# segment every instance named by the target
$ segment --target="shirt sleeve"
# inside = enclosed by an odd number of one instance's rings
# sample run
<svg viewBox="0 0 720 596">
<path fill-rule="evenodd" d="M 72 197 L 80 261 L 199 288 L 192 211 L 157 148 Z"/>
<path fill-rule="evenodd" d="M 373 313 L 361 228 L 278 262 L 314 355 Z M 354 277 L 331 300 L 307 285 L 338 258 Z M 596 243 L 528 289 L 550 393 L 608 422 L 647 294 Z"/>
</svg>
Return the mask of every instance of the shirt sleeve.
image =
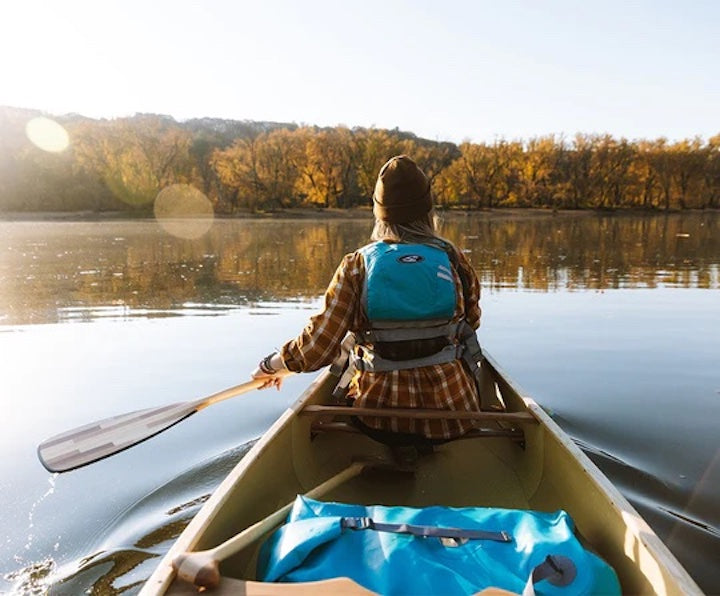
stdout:
<svg viewBox="0 0 720 596">
<path fill-rule="evenodd" d="M 280 353 L 286 367 L 293 372 L 309 372 L 317 370 L 332 363 L 340 351 L 340 345 L 347 332 L 351 329 L 359 306 L 361 292 L 359 285 L 361 261 L 356 252 L 345 256 L 336 271 L 325 293 L 323 310 L 310 318 L 308 323 L 299 336 L 285 344 L 281 349 Z"/>
<path fill-rule="evenodd" d="M 481 310 L 479 303 L 480 297 L 480 284 L 476 273 L 472 266 L 462 251 L 456 249 L 458 270 L 464 285 L 465 305 L 465 318 L 467 322 L 474 330 L 480 326 Z"/>
</svg>

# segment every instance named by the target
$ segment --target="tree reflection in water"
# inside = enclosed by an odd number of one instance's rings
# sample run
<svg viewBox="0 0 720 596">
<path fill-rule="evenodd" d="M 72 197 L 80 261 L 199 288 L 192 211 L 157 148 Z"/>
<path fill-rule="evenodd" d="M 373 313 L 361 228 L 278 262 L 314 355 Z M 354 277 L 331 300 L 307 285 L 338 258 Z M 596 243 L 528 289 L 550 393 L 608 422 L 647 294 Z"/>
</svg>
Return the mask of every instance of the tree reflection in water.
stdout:
<svg viewBox="0 0 720 596">
<path fill-rule="evenodd" d="M 2 222 L 0 272 L 4 284 L 0 293 L 0 325 L 98 318 L 105 316 L 169 316 L 204 310 L 208 315 L 231 307 L 265 301 L 306 301 L 320 296 L 343 255 L 368 241 L 371 225 L 369 215 L 367 220 L 218 220 L 201 238 L 185 239 L 171 236 L 153 221 L 63 222 Z M 439 231 L 466 251 L 486 290 L 572 291 L 665 286 L 717 289 L 720 285 L 720 214 L 714 211 L 652 216 L 578 214 L 517 217 L 512 212 L 505 216 L 470 215 L 442 217 Z"/>
</svg>

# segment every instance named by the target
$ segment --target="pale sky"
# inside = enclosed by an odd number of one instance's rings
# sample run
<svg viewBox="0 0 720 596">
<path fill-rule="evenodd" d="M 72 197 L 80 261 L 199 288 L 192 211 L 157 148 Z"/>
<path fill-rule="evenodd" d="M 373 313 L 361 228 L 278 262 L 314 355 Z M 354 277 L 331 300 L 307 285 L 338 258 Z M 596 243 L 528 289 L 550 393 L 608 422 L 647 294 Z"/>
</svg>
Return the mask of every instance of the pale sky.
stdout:
<svg viewBox="0 0 720 596">
<path fill-rule="evenodd" d="M 484 142 L 495 138 L 524 139 L 546 134 L 606 133 L 630 139 L 710 137 L 720 132 L 720 0 L 356 0 L 204 0 L 0 0 L 0 105 L 40 109 L 51 114 L 78 113 L 92 117 L 117 117 L 142 112 L 169 114 L 179 120 L 198 117 L 279 121 L 311 124 L 398 128 L 435 140 Z"/>
</svg>

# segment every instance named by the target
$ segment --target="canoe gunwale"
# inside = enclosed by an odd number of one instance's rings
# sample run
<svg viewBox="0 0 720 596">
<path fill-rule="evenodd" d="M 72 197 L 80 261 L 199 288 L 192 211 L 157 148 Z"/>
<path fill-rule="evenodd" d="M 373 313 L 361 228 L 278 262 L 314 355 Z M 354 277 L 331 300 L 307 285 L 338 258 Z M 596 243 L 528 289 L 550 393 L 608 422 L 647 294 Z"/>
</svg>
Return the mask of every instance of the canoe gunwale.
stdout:
<svg viewBox="0 0 720 596">
<path fill-rule="evenodd" d="M 600 470 L 540 405 L 517 385 L 492 357 L 486 354 L 485 358 L 496 372 L 496 378 L 500 385 L 504 384 L 523 401 L 526 408 L 540 423 L 547 432 L 581 467 L 591 481 L 605 497 L 609 506 L 619 511 L 628 530 L 625 540 L 625 554 L 630 557 L 630 543 L 634 541 L 634 556 L 642 557 L 641 549 L 646 549 L 647 554 L 652 556 L 664 568 L 680 590 L 678 594 L 690 595 L 695 594 L 702 596 L 703 592 L 667 547 L 619 490 Z M 500 386 L 500 390 L 504 397 L 508 394 Z M 674 593 L 663 589 L 658 593 Z M 652 581 L 660 578 L 648 578 Z"/>
<path fill-rule="evenodd" d="M 141 589 L 140 596 L 147 596 L 165 593 L 175 578 L 175 572 L 171 563 L 178 555 L 194 550 L 206 529 L 210 526 L 215 516 L 233 495 L 233 489 L 245 473 L 272 444 L 275 437 L 280 431 L 291 425 L 297 413 L 320 385 L 326 381 L 329 371 L 325 370 L 314 379 L 297 400 L 286 409 L 223 480 L 174 543 L 158 567 Z"/>
</svg>

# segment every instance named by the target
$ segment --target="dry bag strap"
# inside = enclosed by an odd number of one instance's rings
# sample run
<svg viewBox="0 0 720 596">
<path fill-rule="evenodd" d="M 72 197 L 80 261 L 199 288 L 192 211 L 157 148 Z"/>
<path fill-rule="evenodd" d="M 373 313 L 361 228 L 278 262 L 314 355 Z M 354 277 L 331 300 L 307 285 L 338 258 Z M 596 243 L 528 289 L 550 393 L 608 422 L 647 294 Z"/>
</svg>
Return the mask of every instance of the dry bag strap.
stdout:
<svg viewBox="0 0 720 596">
<path fill-rule="evenodd" d="M 512 539 L 509 534 L 503 531 L 496 532 L 490 531 L 455 528 L 447 528 L 432 526 L 424 526 L 406 524 L 378 522 L 369 517 L 342 517 L 341 522 L 342 529 L 365 530 L 370 530 L 411 535 L 419 537 L 423 537 L 484 540 L 488 540 L 500 542 L 511 542 Z"/>
</svg>

